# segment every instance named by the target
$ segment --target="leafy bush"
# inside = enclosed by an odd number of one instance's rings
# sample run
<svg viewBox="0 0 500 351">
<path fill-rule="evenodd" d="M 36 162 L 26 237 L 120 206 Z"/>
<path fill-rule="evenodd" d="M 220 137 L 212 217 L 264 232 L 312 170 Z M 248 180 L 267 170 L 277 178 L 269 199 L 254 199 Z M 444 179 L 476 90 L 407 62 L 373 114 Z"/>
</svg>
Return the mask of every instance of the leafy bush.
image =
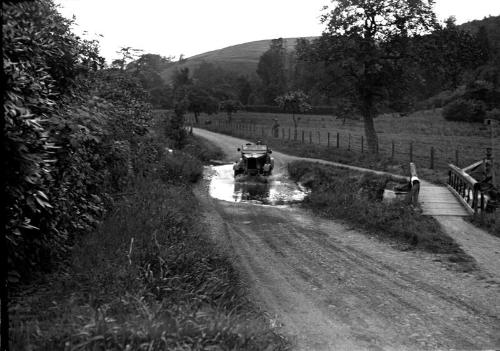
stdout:
<svg viewBox="0 0 500 351">
<path fill-rule="evenodd" d="M 205 139 L 194 136 L 189 136 L 183 149 L 183 152 L 187 153 L 196 158 L 202 162 L 206 164 L 213 160 L 222 160 L 224 157 L 224 152 L 213 144 Z"/>
<path fill-rule="evenodd" d="M 101 175 L 93 170 L 101 166 L 100 161 L 93 158 L 93 151 L 105 133 L 103 127 L 105 120 L 87 118 L 93 115 L 85 102 L 80 109 L 70 107 L 67 102 L 79 93 L 78 82 L 99 66 L 102 60 L 98 55 L 96 43 L 81 40 L 70 32 L 70 22 L 59 15 L 51 1 L 43 0 L 38 2 L 3 3 L 3 67 L 5 76 L 3 95 L 5 115 L 4 144 L 6 158 L 2 168 L 6 173 L 5 196 L 9 250 L 9 263 L 17 268 L 10 273 L 16 275 L 34 270 L 49 268 L 52 261 L 62 257 L 66 253 L 69 229 L 81 230 L 93 225 L 96 217 L 102 212 L 102 199 L 94 192 L 87 192 L 87 187 L 96 185 L 102 180 Z"/>
<path fill-rule="evenodd" d="M 70 31 L 71 22 L 60 16 L 51 0 L 44 0 L 36 2 L 3 3 L 3 44 L 5 85 L 3 93 L 5 114 L 4 141 L 5 163 L 1 166 L 6 173 L 5 196 L 9 253 L 11 280 L 42 270 L 47 270 L 65 257 L 76 236 L 94 228 L 102 217 L 110 200 L 109 193 L 123 189 L 132 173 L 132 156 L 138 148 L 138 136 L 146 134 L 150 121 L 149 106 L 144 102 L 146 95 L 134 77 L 118 70 L 98 70 L 103 61 L 99 56 L 97 42 L 82 40 Z"/>
<path fill-rule="evenodd" d="M 496 108 L 486 112 L 486 118 L 488 119 L 492 119 L 500 121 L 500 109 L 498 108 Z"/>
<path fill-rule="evenodd" d="M 500 107 L 500 90 L 494 88 L 493 84 L 489 82 L 481 80 L 475 80 L 468 84 L 464 93 L 463 98 L 469 100 L 475 100 L 483 102 L 487 107 L 489 109 Z"/>
<path fill-rule="evenodd" d="M 445 106 L 442 113 L 445 119 L 452 121 L 474 122 L 481 123 L 483 122 L 486 115 L 486 106 L 483 102 L 476 100 L 467 100 L 460 98 L 451 102 Z"/>
<path fill-rule="evenodd" d="M 174 151 L 166 154 L 165 159 L 160 169 L 160 176 L 163 181 L 167 182 L 171 181 L 176 182 L 189 182 L 193 183 L 201 178 L 203 170 L 201 162 L 194 157 L 181 151 Z"/>
</svg>

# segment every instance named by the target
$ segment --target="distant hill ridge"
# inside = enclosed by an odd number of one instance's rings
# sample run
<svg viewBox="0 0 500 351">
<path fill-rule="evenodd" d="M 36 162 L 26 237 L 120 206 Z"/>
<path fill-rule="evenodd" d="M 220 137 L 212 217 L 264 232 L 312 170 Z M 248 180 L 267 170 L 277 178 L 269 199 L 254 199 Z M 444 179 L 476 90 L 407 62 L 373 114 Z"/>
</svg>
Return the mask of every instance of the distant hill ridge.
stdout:
<svg viewBox="0 0 500 351">
<path fill-rule="evenodd" d="M 165 69 L 161 74 L 162 78 L 169 84 L 176 69 L 187 68 L 192 72 L 204 61 L 210 63 L 220 66 L 227 70 L 236 72 L 236 73 L 249 76 L 255 73 L 261 55 L 268 50 L 272 39 L 267 39 L 239 44 L 189 57 L 185 61 L 179 62 Z M 298 38 L 284 38 L 286 50 L 293 50 Z M 317 37 L 303 37 L 307 39 L 313 39 Z"/>
<path fill-rule="evenodd" d="M 172 80 L 173 74 L 177 69 L 184 68 L 189 68 L 191 74 L 204 61 L 218 65 L 226 69 L 240 74 L 249 76 L 255 74 L 260 56 L 270 47 L 271 39 L 255 41 L 239 44 L 189 57 L 184 61 L 175 63 L 161 72 L 162 78 L 169 84 Z M 490 16 L 480 20 L 474 20 L 458 26 L 474 33 L 478 31 L 480 26 L 484 26 L 487 32 L 490 42 L 492 48 L 500 52 L 500 16 Z M 284 38 L 287 50 L 292 50 L 294 47 L 298 38 Z M 307 39 L 313 39 L 317 37 L 303 37 Z"/>
</svg>

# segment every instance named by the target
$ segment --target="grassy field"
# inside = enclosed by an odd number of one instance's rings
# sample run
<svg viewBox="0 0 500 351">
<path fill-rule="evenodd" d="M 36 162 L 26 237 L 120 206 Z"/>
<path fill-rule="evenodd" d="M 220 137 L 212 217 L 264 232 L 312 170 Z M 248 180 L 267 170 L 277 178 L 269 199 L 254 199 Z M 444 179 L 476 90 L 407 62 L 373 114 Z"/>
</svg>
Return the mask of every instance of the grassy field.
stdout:
<svg viewBox="0 0 500 351">
<path fill-rule="evenodd" d="M 417 164 L 417 168 L 431 168 L 431 148 L 434 148 L 434 161 L 433 168 L 446 174 L 448 163 L 456 164 L 460 167 L 464 167 L 485 157 L 487 147 L 491 147 L 492 141 L 489 129 L 483 125 L 467 123 L 446 121 L 441 115 L 440 109 L 417 112 L 406 117 L 398 117 L 394 115 L 382 115 L 376 118 L 375 125 L 379 138 L 379 151 L 381 156 L 394 159 L 402 164 L 410 162 L 410 148 L 412 155 L 412 160 Z M 330 133 L 330 147 L 337 148 L 337 132 L 339 136 L 338 144 L 341 149 L 367 153 L 362 120 L 349 120 L 343 121 L 332 116 L 302 115 L 298 127 L 298 140 L 302 143 L 302 132 L 304 136 L 304 143 L 320 145 L 327 147 L 328 141 L 328 133 Z M 292 116 L 285 114 L 239 112 L 233 116 L 233 130 L 240 135 L 268 141 L 274 139 L 271 135 L 271 127 L 275 118 L 280 123 L 279 139 L 285 140 L 294 139 Z M 210 116 L 203 116 L 200 123 L 210 120 L 212 125 L 205 125 L 210 129 L 219 130 L 229 127 L 223 122 L 228 120 L 224 113 Z M 493 139 L 494 149 L 494 155 L 500 155 L 500 128 L 498 126 Z M 500 162 L 496 162 L 496 173 L 500 175 Z"/>
</svg>

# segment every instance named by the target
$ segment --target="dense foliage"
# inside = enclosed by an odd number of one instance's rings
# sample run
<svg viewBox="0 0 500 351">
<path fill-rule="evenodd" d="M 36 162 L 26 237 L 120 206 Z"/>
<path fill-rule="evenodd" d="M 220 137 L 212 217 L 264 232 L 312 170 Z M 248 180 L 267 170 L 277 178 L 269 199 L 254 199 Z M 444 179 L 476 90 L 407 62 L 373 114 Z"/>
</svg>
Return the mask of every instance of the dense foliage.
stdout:
<svg viewBox="0 0 500 351">
<path fill-rule="evenodd" d="M 308 111 L 312 109 L 310 104 L 308 102 L 309 98 L 301 89 L 296 91 L 290 91 L 280 96 L 276 97 L 275 101 L 282 110 L 286 112 L 291 113 L 294 126 L 294 140 L 297 140 L 297 136 L 298 120 L 296 117 L 296 113 L 303 113 Z"/>
<path fill-rule="evenodd" d="M 443 110 L 443 115 L 445 119 L 454 121 L 473 122 L 483 122 L 484 118 L 486 114 L 485 109 L 485 105 L 482 101 L 474 100 L 470 100 L 458 99 L 449 103 Z"/>
<path fill-rule="evenodd" d="M 80 39 L 71 32 L 71 22 L 60 16 L 51 1 L 3 3 L 3 58 L 5 81 L 3 96 L 5 116 L 4 140 L 6 180 L 7 240 L 8 238 L 11 281 L 36 271 L 50 269 L 52 264 L 62 259 L 78 234 L 92 229 L 103 215 L 110 200 L 107 194 L 121 189 L 132 172 L 132 154 L 137 147 L 136 136 L 146 133 L 149 119 L 145 92 L 134 77 L 117 69 L 99 70 L 103 61 L 99 56 L 97 43 Z"/>
</svg>

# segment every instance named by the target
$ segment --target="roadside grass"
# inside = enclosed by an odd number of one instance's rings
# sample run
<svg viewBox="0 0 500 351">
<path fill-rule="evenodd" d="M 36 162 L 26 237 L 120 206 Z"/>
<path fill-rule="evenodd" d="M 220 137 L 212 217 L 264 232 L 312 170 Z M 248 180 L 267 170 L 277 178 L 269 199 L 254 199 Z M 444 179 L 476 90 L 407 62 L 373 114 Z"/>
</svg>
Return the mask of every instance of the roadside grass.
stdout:
<svg viewBox="0 0 500 351">
<path fill-rule="evenodd" d="M 387 172 L 408 177 L 410 175 L 409 162 L 403 163 L 383 155 L 376 155 L 334 148 L 326 148 L 323 146 L 311 144 L 304 144 L 293 141 L 274 139 L 269 139 L 267 142 L 272 148 L 282 152 L 297 156 L 304 157 L 321 159 L 329 161 Z M 446 184 L 448 175 L 441 171 L 424 168 L 419 168 L 417 163 L 417 172 L 419 177 L 436 184 Z"/>
<path fill-rule="evenodd" d="M 490 213 L 486 213 L 483 215 L 478 215 L 471 218 L 471 222 L 476 225 L 482 228 L 495 236 L 500 237 L 500 209 L 497 208 L 496 212 Z"/>
<path fill-rule="evenodd" d="M 183 149 L 183 151 L 195 157 L 205 164 L 209 164 L 211 160 L 222 160 L 224 157 L 224 152 L 218 147 L 205 139 L 194 136 L 189 136 L 187 140 L 187 144 Z"/>
<path fill-rule="evenodd" d="M 460 271 L 470 271 L 476 268 L 472 258 L 466 255 L 456 243 L 442 231 L 436 220 L 431 217 L 422 215 L 420 209 L 409 205 L 403 200 L 383 201 L 383 193 L 388 182 L 399 182 L 387 176 L 380 176 L 303 161 L 297 161 L 289 164 L 288 169 L 291 178 L 312 190 L 304 201 L 303 206 L 324 217 L 340 219 L 360 227 L 383 240 L 388 240 L 404 249 L 419 249 L 433 253 L 446 255 L 450 263 L 457 264 Z"/>
<path fill-rule="evenodd" d="M 198 220 L 198 204 L 191 190 L 191 183 L 201 175 L 201 161 L 182 151 L 167 152 L 161 143 L 144 149 L 150 155 L 154 149 L 160 154 L 158 163 L 153 163 L 130 182 L 129 188 L 116 202 L 111 213 L 94 232 L 83 238 L 74 246 L 71 258 L 61 270 L 17 290 L 11 305 L 11 346 L 13 350 L 263 350 L 286 350 L 288 343 L 272 329 L 268 320 L 245 296 L 245 288 L 230 262 L 204 234 L 204 229 Z M 175 157 L 188 165 L 172 173 L 178 162 Z"/>
</svg>

